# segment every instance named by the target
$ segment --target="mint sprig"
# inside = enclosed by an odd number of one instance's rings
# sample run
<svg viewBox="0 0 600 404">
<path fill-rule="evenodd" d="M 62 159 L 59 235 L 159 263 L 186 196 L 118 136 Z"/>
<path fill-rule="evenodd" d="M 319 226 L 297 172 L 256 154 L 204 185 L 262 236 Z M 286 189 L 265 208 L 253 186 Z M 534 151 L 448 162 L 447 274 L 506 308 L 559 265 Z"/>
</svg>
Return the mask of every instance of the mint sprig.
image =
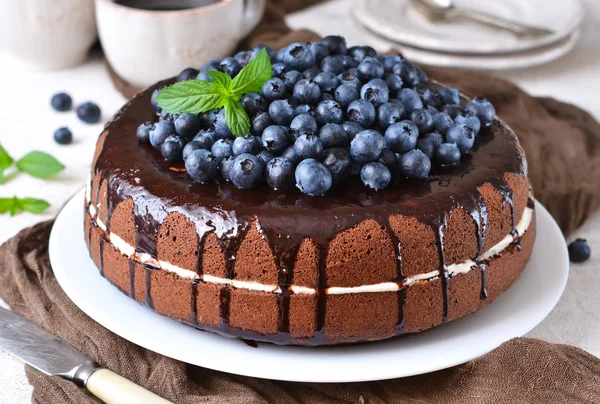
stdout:
<svg viewBox="0 0 600 404">
<path fill-rule="evenodd" d="M 0 184 L 4 184 L 4 171 L 12 166 L 14 162 L 13 158 L 9 155 L 7 151 L 0 144 Z"/>
<path fill-rule="evenodd" d="M 244 95 L 251 92 L 260 92 L 264 83 L 272 77 L 272 65 L 267 51 L 263 48 L 233 79 L 225 73 L 211 70 L 207 71 L 212 81 L 192 80 L 179 82 L 160 90 L 156 98 L 158 105 L 166 112 L 171 114 L 188 113 L 198 114 L 217 108 L 224 108 L 226 124 L 234 136 L 242 136 L 250 131 L 250 119 L 239 103 L 239 99 Z"/>
<path fill-rule="evenodd" d="M 4 183 L 6 179 L 4 172 L 15 164 L 18 171 L 28 174 L 36 178 L 46 179 L 47 178 L 57 174 L 65 168 L 65 166 L 52 156 L 46 153 L 39 151 L 32 151 L 17 161 L 16 160 L 16 165 L 14 160 L 0 144 L 0 184 Z"/>
<path fill-rule="evenodd" d="M 26 197 L 27 198 L 18 198 L 15 196 L 11 198 L 0 198 L 0 214 L 8 213 L 13 216 L 20 212 L 25 211 L 34 214 L 38 214 L 42 213 L 50 207 L 50 204 L 44 200 Z"/>
</svg>

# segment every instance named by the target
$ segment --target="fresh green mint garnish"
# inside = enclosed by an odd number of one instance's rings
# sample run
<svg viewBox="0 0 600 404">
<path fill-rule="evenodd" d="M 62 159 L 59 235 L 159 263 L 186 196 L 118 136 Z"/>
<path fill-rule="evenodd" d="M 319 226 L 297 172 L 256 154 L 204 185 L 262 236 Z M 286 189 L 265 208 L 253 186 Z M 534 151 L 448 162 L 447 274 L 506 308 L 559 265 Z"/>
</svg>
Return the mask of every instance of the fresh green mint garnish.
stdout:
<svg viewBox="0 0 600 404">
<path fill-rule="evenodd" d="M 9 155 L 7 151 L 0 144 L 0 184 L 4 184 L 4 171 L 12 166 L 14 162 L 13 158 Z"/>
<path fill-rule="evenodd" d="M 0 198 L 0 214 L 8 213 L 13 216 L 20 212 L 24 211 L 35 214 L 39 214 L 43 212 L 51 206 L 47 201 L 39 199 L 31 198 L 17 198 L 16 196 L 11 198 Z"/>
<path fill-rule="evenodd" d="M 272 65 L 266 49 L 262 49 L 233 79 L 225 73 L 210 70 L 206 72 L 211 78 L 212 82 L 197 80 L 189 80 L 176 83 L 161 90 L 155 99 L 158 104 L 165 112 L 172 114 L 185 113 L 199 114 L 217 108 L 224 107 L 226 124 L 235 136 L 242 136 L 250 131 L 250 119 L 239 103 L 239 99 L 244 95 L 251 92 L 260 92 L 264 83 L 272 77 Z"/>
<path fill-rule="evenodd" d="M 34 177 L 44 179 L 57 174 L 65 168 L 57 159 L 46 153 L 38 151 L 33 151 L 23 157 L 16 162 L 16 167 L 18 171 L 28 174 Z M 15 164 L 14 160 L 0 144 L 0 185 L 5 182 L 4 172 Z"/>
</svg>

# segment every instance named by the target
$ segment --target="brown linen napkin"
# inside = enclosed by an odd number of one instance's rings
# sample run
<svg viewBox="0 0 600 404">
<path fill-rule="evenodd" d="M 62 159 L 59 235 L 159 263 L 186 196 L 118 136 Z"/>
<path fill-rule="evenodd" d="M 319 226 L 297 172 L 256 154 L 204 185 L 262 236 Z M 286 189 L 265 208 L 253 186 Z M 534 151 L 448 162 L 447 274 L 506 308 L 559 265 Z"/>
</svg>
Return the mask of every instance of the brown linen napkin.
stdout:
<svg viewBox="0 0 600 404">
<path fill-rule="evenodd" d="M 232 375 L 188 365 L 151 352 L 121 338 L 102 327 L 79 310 L 62 291 L 50 267 L 47 248 L 52 222 L 45 222 L 23 231 L 0 247 L 0 296 L 19 314 L 31 319 L 110 369 L 175 403 L 372 403 L 421 403 L 428 402 L 461 403 L 600 403 L 600 359 L 572 346 L 556 345 L 538 340 L 521 338 L 512 340 L 483 357 L 456 367 L 424 375 L 386 381 L 360 383 L 328 384 L 280 382 Z M 99 403 L 97 399 L 62 379 L 49 377 L 27 367 L 27 377 L 34 388 L 32 402 L 37 403 Z"/>
</svg>

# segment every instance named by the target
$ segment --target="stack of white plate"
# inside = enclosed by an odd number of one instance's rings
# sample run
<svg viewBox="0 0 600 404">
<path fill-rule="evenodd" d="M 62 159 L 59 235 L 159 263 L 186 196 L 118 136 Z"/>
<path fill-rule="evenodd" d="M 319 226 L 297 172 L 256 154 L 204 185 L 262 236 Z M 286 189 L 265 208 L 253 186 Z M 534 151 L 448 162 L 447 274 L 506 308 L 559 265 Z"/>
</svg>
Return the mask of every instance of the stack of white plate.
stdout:
<svg viewBox="0 0 600 404">
<path fill-rule="evenodd" d="M 523 68 L 547 63 L 568 53 L 574 46 L 580 34 L 580 28 L 584 14 L 584 8 L 579 0 L 458 0 L 454 2 L 456 6 L 478 10 L 532 26 L 552 30 L 552 34 L 543 37 L 520 39 L 510 33 L 465 20 L 438 22 L 430 21 L 413 7 L 411 0 L 356 0 L 351 13 L 357 27 L 365 36 L 370 44 L 380 50 L 387 49 L 396 49 L 401 51 L 406 58 L 418 63 L 448 67 L 496 70 Z"/>
</svg>

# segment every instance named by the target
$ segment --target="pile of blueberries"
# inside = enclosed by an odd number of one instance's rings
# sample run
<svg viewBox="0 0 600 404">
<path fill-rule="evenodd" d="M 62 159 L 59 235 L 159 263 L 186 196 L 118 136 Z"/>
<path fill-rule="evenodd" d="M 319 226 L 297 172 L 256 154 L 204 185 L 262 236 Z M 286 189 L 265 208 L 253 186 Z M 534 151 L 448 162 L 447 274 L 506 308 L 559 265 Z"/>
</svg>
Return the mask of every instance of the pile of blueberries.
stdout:
<svg viewBox="0 0 600 404">
<path fill-rule="evenodd" d="M 327 36 L 321 42 L 292 44 L 278 52 L 266 47 L 273 64 L 273 77 L 264 83 L 261 93 L 248 93 L 241 98 L 240 103 L 251 119 L 251 132 L 235 139 L 225 122 L 223 109 L 197 115 L 187 114 L 172 116 L 163 113 L 155 101 L 156 90 L 152 98 L 153 105 L 160 117 L 158 123 L 146 122 L 139 127 L 137 134 L 140 141 L 151 143 L 169 161 L 184 160 L 188 174 L 195 180 L 202 183 L 225 180 L 243 189 L 255 188 L 264 183 L 275 189 L 285 189 L 295 186 L 308 195 L 323 195 L 334 185 L 359 175 L 363 183 L 374 190 L 385 189 L 394 178 L 427 178 L 433 164 L 455 165 L 460 163 L 461 155 L 470 151 L 482 126 L 492 124 L 496 111 L 489 101 L 478 96 L 461 109 L 459 90 L 430 84 L 425 73 L 399 56 L 382 56 L 369 46 L 347 47 L 345 39 L 339 36 Z M 199 70 L 186 69 L 179 75 L 178 80 L 200 79 L 210 81 L 207 70 L 219 70 L 233 77 L 264 45 L 222 60 L 211 61 Z"/>
</svg>

